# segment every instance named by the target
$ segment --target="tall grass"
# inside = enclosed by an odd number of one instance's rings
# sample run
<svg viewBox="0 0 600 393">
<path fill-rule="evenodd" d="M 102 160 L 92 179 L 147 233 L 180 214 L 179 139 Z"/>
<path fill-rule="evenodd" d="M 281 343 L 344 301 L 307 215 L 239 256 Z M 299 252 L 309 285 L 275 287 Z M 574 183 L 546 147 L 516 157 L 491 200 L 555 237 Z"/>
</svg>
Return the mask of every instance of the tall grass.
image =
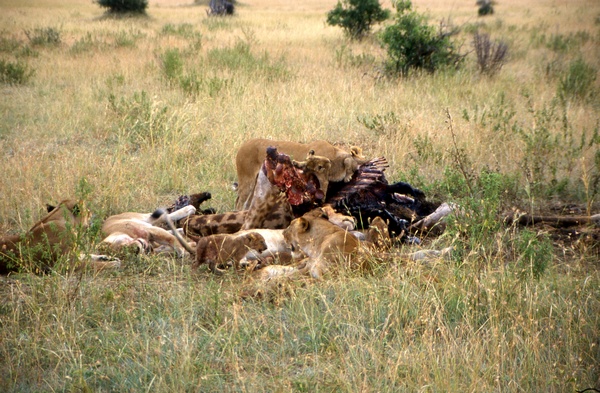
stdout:
<svg viewBox="0 0 600 393">
<path fill-rule="evenodd" d="M 82 192 L 99 219 L 123 211 L 148 211 L 171 203 L 179 195 L 210 190 L 214 199 L 204 203 L 221 211 L 233 209 L 236 147 L 252 136 L 306 141 L 318 138 L 362 147 L 369 157 L 385 156 L 391 165 L 386 174 L 389 181 L 408 181 L 434 199 L 460 202 L 464 214 L 453 218 L 442 236 L 424 241 L 428 247 L 454 246 L 452 259 L 424 264 L 374 258 L 379 265 L 369 276 L 343 271 L 321 283 L 281 283 L 263 300 L 239 300 L 247 279 L 232 272 L 218 279 L 205 272 L 190 274 L 189 262 L 160 257 L 126 257 L 121 270 L 96 274 L 59 271 L 46 276 L 18 275 L 0 279 L 0 390 L 5 391 L 460 391 L 572 391 L 599 386 L 600 282 L 597 231 L 572 242 L 549 233 L 503 225 L 497 217 L 512 205 L 534 213 L 568 202 L 597 214 L 600 171 L 597 90 L 599 5 L 592 0 L 555 4 L 537 0 L 498 2 L 493 16 L 476 20 L 477 6 L 431 0 L 413 1 L 416 11 L 429 13 L 433 22 L 450 17 L 454 24 L 468 27 L 458 36 L 466 43 L 471 41 L 472 27 L 508 44 L 510 57 L 495 75 L 482 78 L 472 52 L 461 69 L 394 79 L 380 73 L 384 53 L 373 37 L 353 43 L 324 21 L 336 1 L 279 2 L 266 0 L 238 4 L 234 18 L 207 18 L 204 5 L 184 6 L 173 0 L 150 2 L 147 18 L 107 18 L 93 2 L 46 0 L 42 2 L 4 2 L 0 7 L 0 61 L 31 70 L 26 83 L 0 83 L 0 234 L 25 231 L 42 213 L 42 206 Z M 32 45 L 33 31 L 50 38 L 48 26 L 60 26 L 60 41 Z M 93 231 L 87 235 L 90 250 L 98 240 Z"/>
<path fill-rule="evenodd" d="M 190 276 L 188 267 L 174 261 L 139 260 L 131 263 L 127 272 L 111 277 L 68 276 L 26 277 L 11 281 L 2 310 L 3 388 L 24 391 L 50 386 L 59 390 L 75 390 L 238 391 L 311 391 L 324 389 L 340 391 L 415 391 L 427 386 L 436 391 L 528 390 L 561 391 L 593 385 L 597 376 L 597 339 L 599 300 L 597 273 L 578 275 L 556 266 L 539 281 L 517 281 L 518 269 L 494 263 L 477 270 L 473 256 L 460 265 L 437 263 L 433 266 L 388 264 L 386 271 L 367 278 L 344 274 L 325 283 L 294 289 L 277 303 L 238 300 L 240 277 L 231 274 L 221 282 L 208 275 Z"/>
</svg>

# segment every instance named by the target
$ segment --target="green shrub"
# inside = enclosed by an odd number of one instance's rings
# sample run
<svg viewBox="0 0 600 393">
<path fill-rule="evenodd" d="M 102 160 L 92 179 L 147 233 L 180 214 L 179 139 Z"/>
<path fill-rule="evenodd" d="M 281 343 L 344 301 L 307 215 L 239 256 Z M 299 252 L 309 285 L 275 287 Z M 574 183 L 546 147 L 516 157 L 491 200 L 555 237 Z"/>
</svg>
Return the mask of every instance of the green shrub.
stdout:
<svg viewBox="0 0 600 393">
<path fill-rule="evenodd" d="M 132 48 L 136 47 L 137 41 L 141 38 L 145 37 L 145 34 L 139 30 L 133 30 L 128 31 L 120 31 L 115 34 L 115 38 L 114 45 L 118 47 L 127 47 Z"/>
<path fill-rule="evenodd" d="M 376 61 L 375 56 L 369 53 L 362 53 L 357 55 L 353 54 L 353 50 L 345 44 L 335 51 L 335 63 L 340 67 L 353 66 L 351 67 L 371 66 L 375 65 Z"/>
<path fill-rule="evenodd" d="M 502 220 L 498 219 L 499 214 L 504 208 L 505 194 L 510 193 L 517 187 L 516 178 L 485 168 L 478 173 L 469 173 L 467 177 L 463 171 L 457 168 L 445 167 L 444 172 L 444 177 L 436 189 L 445 189 L 445 193 L 449 196 L 449 200 L 456 201 L 460 208 L 460 213 L 447 217 L 447 226 L 443 236 L 453 240 L 455 249 L 454 254 L 460 260 L 464 259 L 467 255 L 473 252 L 483 256 L 481 262 L 488 258 L 492 258 L 498 246 L 498 234 L 502 232 L 503 226 Z"/>
<path fill-rule="evenodd" d="M 164 73 L 168 80 L 171 81 L 175 80 L 182 74 L 183 70 L 183 62 L 182 57 L 179 50 L 176 48 L 174 49 L 169 49 L 161 55 L 161 65 Z"/>
<path fill-rule="evenodd" d="M 360 39 L 366 36 L 371 30 L 373 25 L 389 18 L 390 14 L 389 10 L 382 9 L 378 0 L 339 0 L 334 9 L 329 12 L 327 16 L 327 23 L 332 26 L 340 26 L 351 39 Z"/>
<path fill-rule="evenodd" d="M 29 68 L 27 64 L 19 61 L 15 62 L 0 60 L 0 82 L 6 84 L 24 84 L 28 82 L 32 75 L 33 75 L 34 71 Z"/>
<path fill-rule="evenodd" d="M 593 88 L 596 78 L 597 70 L 592 66 L 587 64 L 582 58 L 579 58 L 570 64 L 569 68 L 563 76 L 561 77 L 558 88 L 558 93 L 561 98 L 566 99 L 584 100 L 593 94 Z"/>
<path fill-rule="evenodd" d="M 567 34 L 569 35 L 561 34 L 553 34 L 548 38 L 544 37 L 544 41 L 547 48 L 555 52 L 561 53 L 576 52 L 591 39 L 589 32 L 585 31 L 578 31 L 578 32 Z"/>
<path fill-rule="evenodd" d="M 145 14 L 148 4 L 148 0 L 97 0 L 98 5 L 104 8 L 107 8 L 109 12 L 116 13 L 136 13 Z"/>
<path fill-rule="evenodd" d="M 75 41 L 69 50 L 72 55 L 78 55 L 83 53 L 90 52 L 100 49 L 105 45 L 101 40 L 94 36 L 88 31 L 85 35 Z"/>
<path fill-rule="evenodd" d="M 61 42 L 60 31 L 56 29 L 51 27 L 45 28 L 36 28 L 32 31 L 26 29 L 25 33 L 31 44 L 35 46 L 44 46 L 59 45 Z"/>
<path fill-rule="evenodd" d="M 387 67 L 390 72 L 407 74 L 410 69 L 424 69 L 432 73 L 442 67 L 451 65 L 456 67 L 464 57 L 458 53 L 450 39 L 454 32 L 437 31 L 433 26 L 428 25 L 425 17 L 412 10 L 411 0 L 399 0 L 394 4 L 397 11 L 394 24 L 386 27 L 381 35 L 381 41 L 386 50 L 389 57 Z"/>
<path fill-rule="evenodd" d="M 227 79 L 223 79 L 218 77 L 203 77 L 193 70 L 190 74 L 182 75 L 179 79 L 179 83 L 182 90 L 192 96 L 197 95 L 201 92 L 206 92 L 210 97 L 214 97 L 222 90 L 231 85 L 231 81 Z"/>
<path fill-rule="evenodd" d="M 564 200 L 579 201 L 584 197 L 588 201 L 600 193 L 600 154 L 596 155 L 596 161 L 585 164 L 588 171 L 586 179 L 587 187 L 579 176 L 573 176 L 577 169 L 600 148 L 600 128 L 596 125 L 593 129 L 579 128 L 569 119 L 567 103 L 558 99 L 554 99 L 537 107 L 532 102 L 529 96 L 525 94 L 527 101 L 524 107 L 531 120 L 524 122 L 517 114 L 516 106 L 503 93 L 498 96 L 496 101 L 484 106 L 475 106 L 472 111 L 464 110 L 462 117 L 468 122 L 475 123 L 482 131 L 507 140 L 518 141 L 522 152 L 517 161 L 517 166 L 522 170 L 519 189 L 510 197 L 515 200 L 524 198 L 530 201 L 557 197 Z M 555 154 L 559 149 L 561 154 Z"/>
<path fill-rule="evenodd" d="M 21 44 L 17 39 L 10 37 L 0 37 L 0 52 L 6 52 L 8 53 L 15 52 L 20 48 Z"/>
<path fill-rule="evenodd" d="M 525 279 L 532 277 L 538 280 L 546 270 L 550 262 L 552 262 L 554 256 L 552 242 L 546 234 L 539 233 L 526 229 L 521 231 L 515 242 L 515 246 L 518 257 L 517 264 L 518 274 L 521 279 Z"/>
<path fill-rule="evenodd" d="M 167 35 L 180 36 L 186 38 L 194 38 L 200 35 L 200 33 L 195 32 L 193 25 L 189 23 L 185 23 L 176 25 L 169 23 L 164 25 L 161 31 L 162 34 Z"/>
</svg>

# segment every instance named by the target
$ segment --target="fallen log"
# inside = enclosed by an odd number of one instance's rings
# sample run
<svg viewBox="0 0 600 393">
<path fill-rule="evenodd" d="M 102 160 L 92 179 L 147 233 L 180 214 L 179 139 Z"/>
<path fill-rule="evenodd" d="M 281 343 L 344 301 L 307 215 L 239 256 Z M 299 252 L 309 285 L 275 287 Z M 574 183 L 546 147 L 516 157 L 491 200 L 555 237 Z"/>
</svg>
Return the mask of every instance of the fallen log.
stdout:
<svg viewBox="0 0 600 393">
<path fill-rule="evenodd" d="M 508 224 L 515 224 L 523 226 L 530 226 L 538 224 L 545 224 L 557 228 L 566 228 L 575 226 L 590 225 L 594 225 L 600 228 L 600 214 L 596 214 L 591 216 L 565 216 L 553 215 L 549 216 L 525 214 L 525 213 L 515 211 L 505 215 L 505 222 Z"/>
</svg>

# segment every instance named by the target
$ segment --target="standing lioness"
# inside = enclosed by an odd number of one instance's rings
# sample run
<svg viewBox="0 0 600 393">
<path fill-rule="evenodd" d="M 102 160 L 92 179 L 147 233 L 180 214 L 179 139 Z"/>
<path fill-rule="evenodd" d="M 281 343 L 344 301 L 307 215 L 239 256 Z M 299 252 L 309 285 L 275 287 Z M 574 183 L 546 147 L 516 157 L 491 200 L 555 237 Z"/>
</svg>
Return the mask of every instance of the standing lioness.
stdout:
<svg viewBox="0 0 600 393">
<path fill-rule="evenodd" d="M 315 156 L 321 156 L 331 160 L 331 165 L 329 172 L 329 181 L 337 182 L 342 180 L 349 181 L 358 167 L 367 161 L 362 154 L 362 149 L 355 146 L 351 147 L 350 152 L 339 148 L 324 140 L 318 140 L 306 144 L 288 141 L 279 141 L 256 138 L 247 141 L 240 147 L 236 156 L 236 167 L 238 179 L 238 195 L 235 206 L 237 210 L 246 210 L 250 207 L 256 177 L 266 156 L 266 149 L 271 146 L 276 147 L 279 152 L 289 155 L 294 160 L 303 161 L 312 150 Z"/>
</svg>

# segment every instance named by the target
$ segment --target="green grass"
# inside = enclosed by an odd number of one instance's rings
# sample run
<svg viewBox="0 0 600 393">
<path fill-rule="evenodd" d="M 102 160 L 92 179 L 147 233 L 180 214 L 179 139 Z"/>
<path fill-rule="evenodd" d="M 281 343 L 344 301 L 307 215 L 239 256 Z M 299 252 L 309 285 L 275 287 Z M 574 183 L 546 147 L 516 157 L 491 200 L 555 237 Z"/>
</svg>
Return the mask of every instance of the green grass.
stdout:
<svg viewBox="0 0 600 393">
<path fill-rule="evenodd" d="M 135 261 L 119 274 L 97 276 L 74 276 L 22 277 L 10 283 L 11 294 L 1 309 L 3 338 L 2 355 L 4 360 L 2 386 L 8 390 L 30 391 L 49 386 L 59 390 L 89 390 L 224 391 L 312 391 L 320 389 L 342 391 L 415 391 L 427 385 L 434 391 L 487 391 L 514 386 L 516 390 L 565 391 L 593 383 L 597 370 L 597 335 L 600 288 L 598 274 L 566 274 L 565 267 L 555 266 L 539 281 L 518 281 L 518 268 L 488 265 L 476 272 L 467 260 L 459 266 L 439 263 L 429 267 L 390 263 L 384 271 L 364 278 L 349 273 L 316 285 L 292 288 L 290 294 L 277 297 L 275 304 L 263 301 L 239 301 L 239 276 L 231 274 L 219 281 L 205 273 L 191 277 L 188 266 L 164 259 Z"/>
<path fill-rule="evenodd" d="M 463 214 L 453 217 L 442 235 L 423 240 L 425 248 L 455 247 L 450 259 L 420 263 L 370 256 L 376 267 L 368 274 L 342 270 L 321 282 L 278 282 L 263 286 L 231 271 L 219 279 L 205 270 L 190 273 L 191 260 L 124 255 L 122 269 L 114 272 L 74 273 L 61 269 L 44 276 L 21 274 L 0 278 L 0 391 L 314 392 L 319 391 L 372 392 L 566 392 L 599 387 L 600 285 L 598 229 L 585 227 L 575 240 L 544 228 L 523 229 L 501 223 L 500 216 L 513 207 L 535 213 L 566 205 L 586 213 L 598 213 L 600 186 L 598 78 L 598 3 L 592 0 L 578 0 L 565 5 L 532 0 L 509 6 L 497 3 L 494 15 L 479 19 L 474 4 L 453 5 L 437 0 L 414 4 L 415 11 L 428 13 L 433 24 L 448 16 L 464 30 L 456 37 L 468 43 L 476 29 L 509 44 L 509 58 L 496 75 L 481 77 L 473 53 L 466 56 L 463 68 L 392 78 L 383 71 L 385 54 L 373 35 L 359 42 L 348 41 L 341 30 L 326 26 L 325 17 L 336 1 L 295 4 L 262 0 L 237 6 L 234 18 L 208 18 L 202 6 L 179 5 L 166 0 L 150 5 L 145 18 L 107 18 L 95 3 L 48 0 L 34 4 L 8 2 L 0 7 L 0 77 L 10 79 L 0 85 L 0 233 L 17 233 L 30 227 L 42 214 L 43 206 L 75 195 L 86 199 L 96 215 L 94 227 L 77 241 L 85 252 L 96 249 L 99 222 L 108 215 L 129 211 L 148 212 L 171 203 L 181 194 L 209 191 L 214 197 L 204 204 L 221 212 L 233 209 L 234 155 L 242 142 L 254 136 L 305 141 L 319 138 L 364 148 L 365 155 L 389 159 L 388 181 L 407 181 L 426 192 L 428 198 L 461 204 Z M 242 300 L 242 294 L 262 289 L 264 298 Z M 18 68 L 28 77 L 18 83 Z"/>
</svg>

